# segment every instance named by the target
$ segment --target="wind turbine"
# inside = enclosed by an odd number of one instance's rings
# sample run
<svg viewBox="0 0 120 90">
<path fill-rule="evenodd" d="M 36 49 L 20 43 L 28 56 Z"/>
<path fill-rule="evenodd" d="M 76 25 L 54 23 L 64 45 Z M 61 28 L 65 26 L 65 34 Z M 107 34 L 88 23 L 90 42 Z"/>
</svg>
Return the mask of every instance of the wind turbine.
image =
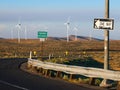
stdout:
<svg viewBox="0 0 120 90">
<path fill-rule="evenodd" d="M 68 17 L 68 19 L 66 23 L 63 24 L 66 25 L 67 33 L 67 42 L 69 42 L 69 36 L 70 24 L 70 17 Z"/>
<path fill-rule="evenodd" d="M 21 26 L 20 19 L 19 17 L 18 24 L 16 26 L 17 29 L 18 27 L 17 31 L 18 29 L 18 43 L 20 43 L 20 34 Z"/>
<path fill-rule="evenodd" d="M 92 35 L 90 30 L 89 37 L 90 42 L 92 39 Z"/>
<path fill-rule="evenodd" d="M 76 27 L 75 26 L 73 30 L 75 31 L 75 41 L 77 41 L 77 34 L 78 28 Z"/>
</svg>

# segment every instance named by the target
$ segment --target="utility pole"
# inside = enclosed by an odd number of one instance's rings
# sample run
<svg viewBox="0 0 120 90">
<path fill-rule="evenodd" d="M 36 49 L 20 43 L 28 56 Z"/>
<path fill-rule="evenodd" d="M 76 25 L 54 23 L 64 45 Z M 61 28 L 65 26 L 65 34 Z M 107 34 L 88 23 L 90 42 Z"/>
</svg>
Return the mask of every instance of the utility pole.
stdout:
<svg viewBox="0 0 120 90">
<path fill-rule="evenodd" d="M 106 29 L 104 31 L 104 68 L 105 70 L 109 69 L 109 31 L 110 30 Z M 105 17 L 106 19 L 109 18 L 109 0 L 105 0 Z"/>
<path fill-rule="evenodd" d="M 110 30 L 106 29 L 104 31 L 104 70 L 108 70 L 109 68 L 109 31 Z M 109 0 L 105 0 L 105 19 L 108 19 L 109 17 Z M 107 79 L 105 79 L 101 82 L 100 86 L 105 87 L 106 86 L 107 88 L 108 82 L 107 84 Z"/>
</svg>

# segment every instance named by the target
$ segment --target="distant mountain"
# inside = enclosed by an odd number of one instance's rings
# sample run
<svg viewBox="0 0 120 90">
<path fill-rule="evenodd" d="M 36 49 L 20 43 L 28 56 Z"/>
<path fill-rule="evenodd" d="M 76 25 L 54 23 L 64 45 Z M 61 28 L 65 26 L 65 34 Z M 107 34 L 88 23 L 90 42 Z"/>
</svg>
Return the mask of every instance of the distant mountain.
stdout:
<svg viewBox="0 0 120 90">
<path fill-rule="evenodd" d="M 81 36 L 77 36 L 77 41 L 86 40 L 88 41 L 89 40 L 102 41 L 102 39 L 100 39 L 92 37 Z M 55 40 L 64 41 L 68 39 L 65 37 L 48 37 L 48 40 Z M 69 38 L 70 41 L 75 41 L 75 35 L 70 35 Z"/>
</svg>

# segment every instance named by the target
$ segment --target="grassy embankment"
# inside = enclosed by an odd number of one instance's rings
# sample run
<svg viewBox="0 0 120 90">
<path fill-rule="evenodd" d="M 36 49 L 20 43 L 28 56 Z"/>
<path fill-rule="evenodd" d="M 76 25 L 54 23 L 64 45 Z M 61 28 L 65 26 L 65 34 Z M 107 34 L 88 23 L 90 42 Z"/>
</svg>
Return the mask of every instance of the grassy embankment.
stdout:
<svg viewBox="0 0 120 90">
<path fill-rule="evenodd" d="M 61 63 L 65 62 L 69 60 L 79 59 L 84 58 L 82 59 L 89 58 L 90 58 L 91 62 L 93 60 L 103 63 L 104 59 L 104 42 L 102 41 L 84 41 L 80 41 L 76 42 L 72 41 L 67 43 L 66 41 L 58 41 L 52 40 L 48 40 L 44 42 L 43 47 L 43 55 L 47 57 L 50 55 L 56 58 L 48 61 L 51 61 Z M 42 48 L 42 44 L 38 39 L 28 40 L 21 40 L 21 42 L 19 43 L 17 43 L 17 40 L 1 39 L 0 42 L 0 58 L 6 58 L 23 57 L 28 58 L 29 56 L 30 51 L 36 51 L 37 53 L 36 57 L 37 55 L 38 59 L 41 54 Z M 117 41 L 113 40 L 115 41 L 110 41 L 110 62 L 111 68 L 119 69 L 120 67 L 120 41 Z M 66 57 L 65 54 L 66 50 L 68 53 L 68 55 Z M 57 58 L 58 60 L 55 59 Z"/>
<path fill-rule="evenodd" d="M 63 41 L 48 40 L 43 43 L 43 56 L 46 57 L 47 57 L 46 60 L 52 62 L 58 63 L 62 63 L 66 64 L 82 66 L 91 67 L 103 68 L 104 54 L 104 41 L 93 41 L 95 40 L 89 41 L 85 40 L 81 41 L 76 41 L 78 42 L 72 41 L 69 42 Z M 12 58 L 16 57 L 21 58 L 29 58 L 29 52 L 31 51 L 35 51 L 37 52 L 35 58 L 40 58 L 42 50 L 42 44 L 38 39 L 28 40 L 21 40 L 20 44 L 19 42 L 18 44 L 17 40 L 1 39 L 0 40 L 0 58 Z M 110 41 L 110 65 L 111 69 L 118 70 L 120 70 L 120 41 L 117 41 L 113 40 L 115 41 Z M 83 82 L 83 80 L 80 80 L 82 79 L 78 77 L 77 80 L 73 80 L 76 82 Z M 68 75 L 65 75 L 64 73 L 63 79 L 68 79 Z M 83 79 L 87 82 L 89 80 L 87 79 Z M 68 54 L 66 55 L 65 51 L 66 52 L 67 50 Z M 50 56 L 52 57 L 48 59 L 48 56 Z M 99 82 L 99 81 L 100 80 L 96 81 Z M 75 77 L 77 77 L 76 75 Z"/>
</svg>

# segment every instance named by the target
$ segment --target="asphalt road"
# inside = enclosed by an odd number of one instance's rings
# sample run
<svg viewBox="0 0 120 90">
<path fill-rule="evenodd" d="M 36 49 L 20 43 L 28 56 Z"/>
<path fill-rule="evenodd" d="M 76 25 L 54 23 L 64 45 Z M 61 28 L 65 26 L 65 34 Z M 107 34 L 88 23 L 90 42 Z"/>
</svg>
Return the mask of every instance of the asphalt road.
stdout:
<svg viewBox="0 0 120 90">
<path fill-rule="evenodd" d="M 28 60 L 26 59 L 0 59 L 0 90 L 97 90 L 95 89 L 91 89 L 86 87 L 82 87 L 82 86 L 74 84 L 60 80 L 46 78 L 41 76 L 33 75 L 23 71 L 19 68 L 21 63 L 25 62 Z M 101 90 L 103 90 L 102 88 Z"/>
</svg>

